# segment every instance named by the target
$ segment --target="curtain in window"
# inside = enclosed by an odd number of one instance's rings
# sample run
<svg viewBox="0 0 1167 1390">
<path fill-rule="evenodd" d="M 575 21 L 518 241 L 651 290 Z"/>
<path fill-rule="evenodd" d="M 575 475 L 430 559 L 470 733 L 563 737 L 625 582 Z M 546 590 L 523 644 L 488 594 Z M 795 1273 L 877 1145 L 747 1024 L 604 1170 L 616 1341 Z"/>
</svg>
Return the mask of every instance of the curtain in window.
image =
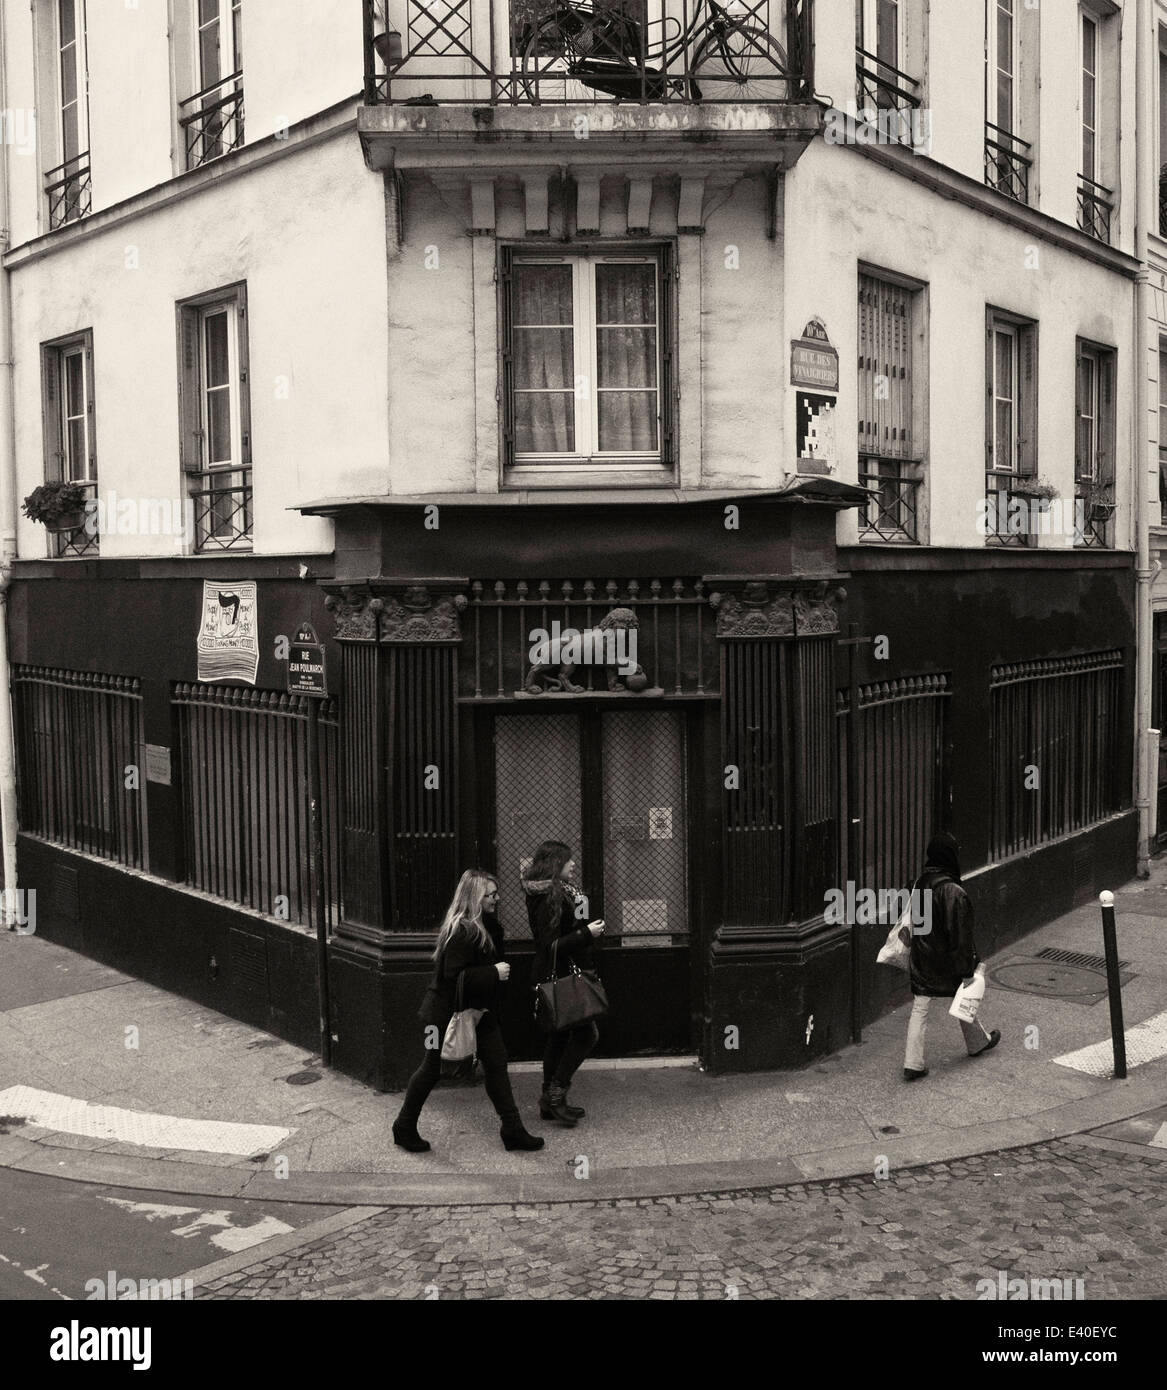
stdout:
<svg viewBox="0 0 1167 1390">
<path fill-rule="evenodd" d="M 597 351 L 598 447 L 601 452 L 646 452 L 658 449 L 658 417 L 656 265 L 642 264 L 600 264 L 595 267 Z"/>
<path fill-rule="evenodd" d="M 515 448 L 517 453 L 570 453 L 575 451 L 573 306 L 571 265 L 516 264 L 513 273 L 513 342 L 515 385 Z"/>
</svg>

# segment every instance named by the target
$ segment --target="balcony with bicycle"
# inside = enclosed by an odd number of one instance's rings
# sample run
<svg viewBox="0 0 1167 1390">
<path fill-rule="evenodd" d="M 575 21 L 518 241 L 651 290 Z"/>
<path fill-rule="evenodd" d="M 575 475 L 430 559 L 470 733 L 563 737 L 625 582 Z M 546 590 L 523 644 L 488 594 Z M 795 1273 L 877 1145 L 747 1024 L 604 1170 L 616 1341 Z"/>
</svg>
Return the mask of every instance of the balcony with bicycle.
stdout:
<svg viewBox="0 0 1167 1390">
<path fill-rule="evenodd" d="M 984 159 L 985 181 L 988 186 L 1023 204 L 1028 204 L 1030 173 L 1033 162 L 1033 145 L 990 122 L 986 122 Z"/>
<path fill-rule="evenodd" d="M 788 104 L 812 99 L 812 0 L 625 0 L 365 0 L 367 104 L 510 106 L 646 103 Z"/>
<path fill-rule="evenodd" d="M 235 72 L 188 98 L 179 104 L 179 124 L 183 137 L 187 170 L 193 170 L 240 147 L 244 141 L 244 96 L 241 72 Z"/>
<path fill-rule="evenodd" d="M 91 176 L 89 150 L 85 150 L 45 173 L 45 190 L 48 201 L 49 227 L 54 230 L 87 216 L 91 210 Z"/>
</svg>

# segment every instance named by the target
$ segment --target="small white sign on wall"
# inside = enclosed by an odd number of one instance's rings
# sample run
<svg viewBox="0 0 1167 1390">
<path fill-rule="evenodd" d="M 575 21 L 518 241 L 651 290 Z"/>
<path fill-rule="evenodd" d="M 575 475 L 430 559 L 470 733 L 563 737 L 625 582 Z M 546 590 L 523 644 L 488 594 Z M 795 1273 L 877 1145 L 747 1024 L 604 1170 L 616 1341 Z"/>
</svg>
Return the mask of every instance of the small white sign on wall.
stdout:
<svg viewBox="0 0 1167 1390">
<path fill-rule="evenodd" d="M 671 807 L 655 807 L 649 809 L 649 838 L 653 840 L 671 840 L 673 836 L 673 811 Z"/>
</svg>

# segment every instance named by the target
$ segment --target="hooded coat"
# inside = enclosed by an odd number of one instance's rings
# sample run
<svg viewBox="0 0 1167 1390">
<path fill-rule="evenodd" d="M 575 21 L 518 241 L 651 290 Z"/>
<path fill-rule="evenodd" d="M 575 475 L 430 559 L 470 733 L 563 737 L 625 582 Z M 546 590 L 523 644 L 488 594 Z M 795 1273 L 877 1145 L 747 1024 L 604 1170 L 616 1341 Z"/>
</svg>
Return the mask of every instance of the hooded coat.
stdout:
<svg viewBox="0 0 1167 1390">
<path fill-rule="evenodd" d="M 929 844 L 924 871 L 917 883 L 917 889 L 931 893 L 931 929 L 924 935 L 913 934 L 910 951 L 910 982 L 913 995 L 952 998 L 964 980 L 972 975 L 979 961 L 973 933 L 973 907 L 960 881 L 959 846 L 951 835 L 936 836 Z"/>
<path fill-rule="evenodd" d="M 594 939 L 587 926 L 587 898 L 570 884 L 561 884 L 564 894 L 557 900 L 560 912 L 556 913 L 556 897 L 551 880 L 535 881 L 523 879 L 523 884 L 531 932 L 536 944 L 532 965 L 531 981 L 534 986 L 551 977 L 552 947 L 558 941 L 556 977 L 561 978 L 570 973 L 573 961 L 581 969 L 592 969 Z M 583 917 L 577 917 L 577 911 L 583 911 Z"/>
</svg>

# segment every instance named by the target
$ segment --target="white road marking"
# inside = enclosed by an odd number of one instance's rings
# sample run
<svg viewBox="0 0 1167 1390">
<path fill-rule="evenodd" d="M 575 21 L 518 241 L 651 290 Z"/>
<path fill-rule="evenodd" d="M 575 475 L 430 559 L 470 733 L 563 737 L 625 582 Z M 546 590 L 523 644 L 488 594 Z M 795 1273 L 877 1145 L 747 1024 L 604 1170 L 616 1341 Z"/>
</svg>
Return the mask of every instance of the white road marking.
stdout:
<svg viewBox="0 0 1167 1390">
<path fill-rule="evenodd" d="M 0 1253 L 0 1261 L 10 1266 L 20 1273 L 32 1279 L 42 1286 L 47 1288 L 61 1299 L 65 1301 L 71 1301 L 68 1296 L 54 1286 L 47 1285 L 46 1281 L 39 1276 L 39 1271 L 48 1268 L 47 1264 L 42 1265 L 33 1270 L 26 1270 L 15 1261 Z"/>
<path fill-rule="evenodd" d="M 1167 1148 L 1167 1123 L 1163 1123 L 1159 1128 L 1155 1135 L 1148 1141 L 1149 1145 L 1154 1147 Z"/>
<path fill-rule="evenodd" d="M 1128 1069 L 1167 1055 L 1167 1011 L 1146 1019 L 1125 1032 L 1126 1057 Z M 1113 1069 L 1113 1049 L 1111 1039 L 1107 1039 L 1054 1059 L 1056 1063 L 1099 1077 L 1111 1076 Z"/>
<path fill-rule="evenodd" d="M 188 1217 L 196 1218 L 184 1226 L 175 1226 L 171 1234 L 185 1239 L 199 1234 L 208 1229 L 223 1228 L 216 1234 L 210 1235 L 210 1243 L 220 1249 L 235 1253 L 292 1231 L 293 1227 L 271 1216 L 264 1216 L 251 1225 L 239 1227 L 234 1224 L 231 1213 L 226 1210 L 206 1210 L 155 1203 L 142 1203 L 115 1197 L 103 1196 L 99 1199 L 131 1213 L 144 1216 L 148 1221 L 163 1220 L 176 1220 Z"/>
<path fill-rule="evenodd" d="M 0 1092 L 0 1113 L 19 1117 L 41 1128 L 97 1139 L 120 1141 L 161 1149 L 231 1154 L 247 1157 L 268 1153 L 296 1131 L 280 1127 L 193 1119 L 91 1104 L 80 1099 L 16 1085 Z"/>
</svg>

